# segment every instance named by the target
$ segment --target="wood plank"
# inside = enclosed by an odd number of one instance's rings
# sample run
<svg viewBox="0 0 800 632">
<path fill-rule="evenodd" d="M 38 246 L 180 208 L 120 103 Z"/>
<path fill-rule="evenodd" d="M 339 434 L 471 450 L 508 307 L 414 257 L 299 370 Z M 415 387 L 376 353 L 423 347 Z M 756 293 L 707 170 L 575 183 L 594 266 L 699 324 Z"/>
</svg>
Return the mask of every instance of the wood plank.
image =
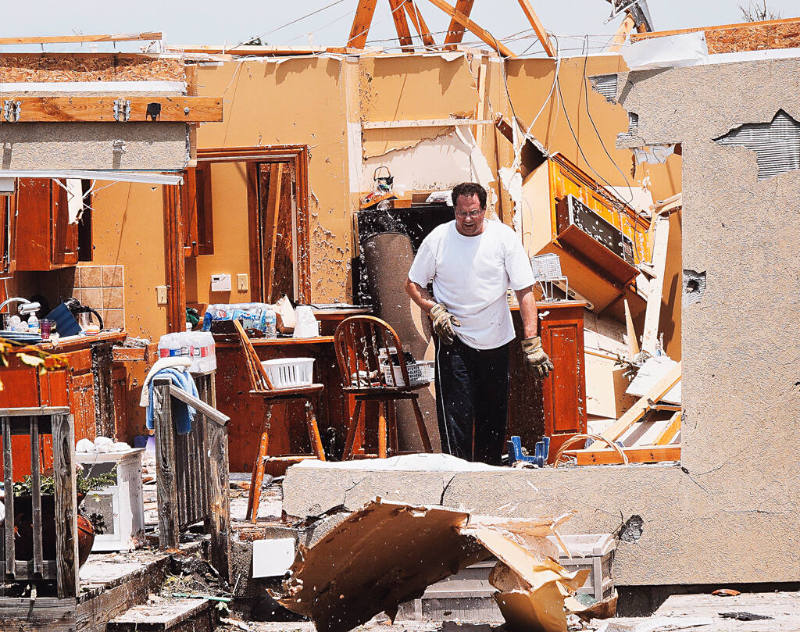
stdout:
<svg viewBox="0 0 800 632">
<path fill-rule="evenodd" d="M 19 122 L 116 122 L 114 111 L 115 97 L 104 96 L 42 97 L 3 95 L 3 101 L 19 102 Z M 222 97 L 190 96 L 167 96 L 155 95 L 150 97 L 144 96 L 118 97 L 130 104 L 129 122 L 221 122 L 223 118 Z M 8 124 L 4 117 L 0 117 L 0 124 Z"/>
<path fill-rule="evenodd" d="M 3 416 L 0 420 L 2 427 L 4 478 L 4 490 L 10 490 L 10 493 L 4 493 L 5 516 L 14 517 L 13 472 L 13 458 L 11 432 L 11 421 L 9 417 Z M 12 578 L 15 561 L 14 518 L 4 520 L 4 557 L 7 567 L 10 567 Z"/>
<path fill-rule="evenodd" d="M 347 41 L 346 46 L 360 49 L 364 48 L 370 28 L 377 2 L 377 0 L 359 0 L 349 36 Z"/>
<path fill-rule="evenodd" d="M 445 127 L 463 125 L 494 125 L 496 121 L 487 119 L 451 118 L 444 118 L 440 119 L 401 120 L 389 121 L 362 121 L 362 129 L 412 128 L 435 127 Z"/>
<path fill-rule="evenodd" d="M 16 561 L 14 567 L 14 574 L 15 580 L 42 579 L 42 578 L 55 580 L 57 576 L 56 564 L 55 560 L 41 560 L 40 571 L 34 571 L 34 560 L 28 561 Z M 0 561 L 0 576 L 4 574 L 6 566 L 4 562 Z"/>
<path fill-rule="evenodd" d="M 32 496 L 33 556 L 33 574 L 41 574 L 43 570 L 41 502 L 41 479 L 40 446 L 39 430 L 37 417 L 33 416 L 29 418 L 30 428 L 31 474 L 32 479 L 31 492 Z"/>
<path fill-rule="evenodd" d="M 632 360 L 639 352 L 638 342 L 635 328 L 629 304 L 627 299 L 623 299 L 626 324 L 626 329 L 628 352 Z"/>
<path fill-rule="evenodd" d="M 164 219 L 165 259 L 167 294 L 167 332 L 177 332 L 185 330 L 186 281 L 185 268 L 185 260 L 182 243 L 184 230 L 181 209 L 181 198 L 179 185 L 166 185 L 162 187 Z"/>
<path fill-rule="evenodd" d="M 456 44 L 462 42 L 465 26 L 454 18 L 452 17 L 447 31 L 444 43 L 447 44 Z M 455 10 L 459 12 L 466 17 L 469 17 L 475 0 L 457 0 L 455 7 Z"/>
<path fill-rule="evenodd" d="M 404 5 L 410 19 L 421 39 L 426 47 L 431 47 L 435 46 L 435 41 L 421 13 L 413 0 L 406 0 Z"/>
<path fill-rule="evenodd" d="M 680 446 L 643 446 L 639 447 L 625 448 L 624 451 L 629 463 L 653 463 L 665 461 L 680 461 Z M 590 448 L 585 450 L 566 450 L 563 455 L 576 458 L 579 465 L 621 464 L 620 456 L 617 451 L 610 449 L 604 449 L 594 450 Z"/>
<path fill-rule="evenodd" d="M 174 432 L 171 410 L 170 388 L 171 380 L 163 378 L 154 378 L 153 383 L 153 416 L 156 441 L 157 495 L 159 510 L 159 545 L 160 549 L 177 548 L 179 544 L 178 520 L 178 495 L 176 475 L 176 464 Z"/>
<path fill-rule="evenodd" d="M 56 549 L 57 591 L 59 598 L 76 597 L 79 593 L 79 574 L 77 518 L 76 477 L 74 458 L 74 439 L 73 420 L 71 415 L 57 415 L 52 418 L 53 452 L 53 464 L 55 483 Z"/>
<path fill-rule="evenodd" d="M 0 417 L 27 417 L 33 415 L 43 416 L 62 415 L 71 413 L 69 407 L 58 406 L 56 407 L 31 407 L 9 408 L 0 409 Z"/>
<path fill-rule="evenodd" d="M 226 425 L 230 418 L 221 412 L 210 406 L 200 399 L 192 396 L 174 385 L 170 384 L 170 395 L 194 408 L 203 415 L 221 426 Z"/>
<path fill-rule="evenodd" d="M 671 418 L 667 427 L 659 434 L 654 443 L 656 445 L 665 445 L 669 444 L 681 428 L 681 419 L 682 415 L 681 411 L 677 411 Z"/>
<path fill-rule="evenodd" d="M 608 441 L 615 441 L 634 423 L 641 419 L 649 409 L 649 400 L 657 401 L 675 385 L 681 378 L 681 363 L 679 362 L 669 371 L 642 397 L 618 420 L 600 435 Z M 591 450 L 598 449 L 605 444 L 596 440 L 589 448 Z"/>
<path fill-rule="evenodd" d="M 519 3 L 532 27 L 536 33 L 538 38 L 542 44 L 545 52 L 547 53 L 548 57 L 556 57 L 556 53 L 551 43 L 544 27 L 538 16 L 528 0 L 519 0 Z"/>
<path fill-rule="evenodd" d="M 17 45 L 34 44 L 57 43 L 113 42 L 128 41 L 153 40 L 159 40 L 163 39 L 162 32 L 143 32 L 134 34 L 114 34 L 80 35 L 46 36 L 24 37 L 8 37 L 0 38 L 0 45 Z"/>
<path fill-rule="evenodd" d="M 283 163 L 271 163 L 269 167 L 269 176 L 267 186 L 267 199 L 264 222 L 263 235 L 266 263 L 263 274 L 265 280 L 264 285 L 265 300 L 273 303 L 272 292 L 274 282 L 277 245 L 277 230 L 280 212 L 281 193 L 283 176 Z M 261 182 L 264 181 L 262 175 Z"/>
<path fill-rule="evenodd" d="M 499 54 L 506 57 L 515 57 L 515 54 L 508 48 L 496 39 L 489 31 L 485 30 L 454 7 L 443 0 L 428 0 L 438 8 L 451 16 L 457 22 L 465 27 Z"/>
<path fill-rule="evenodd" d="M 229 472 L 228 437 L 228 427 L 208 424 L 206 428 L 206 447 L 209 457 L 206 472 L 206 483 L 205 487 L 208 511 L 206 524 L 211 536 L 211 563 L 226 581 L 230 581 L 231 573 Z M 202 377 L 200 384 L 202 398 L 212 407 L 216 407 L 216 392 L 214 375 Z"/>
<path fill-rule="evenodd" d="M 631 14 L 627 13 L 623 21 L 617 30 L 606 52 L 619 52 L 626 40 L 633 30 L 635 25 L 635 21 Z"/>
<path fill-rule="evenodd" d="M 657 31 L 631 34 L 631 41 L 634 42 L 642 40 L 687 33 L 716 31 L 749 28 L 769 27 L 789 24 L 800 23 L 800 18 L 794 17 L 792 18 L 787 18 L 754 22 L 737 23 L 712 26 L 696 27 L 664 31 Z"/>
<path fill-rule="evenodd" d="M 642 349 L 651 355 L 655 355 L 658 339 L 660 315 L 662 304 L 662 295 L 665 276 L 669 234 L 669 225 L 670 221 L 668 217 L 658 217 L 654 224 L 654 236 L 652 253 L 654 277 L 651 281 L 647 295 L 647 303 L 642 343 Z"/>
<path fill-rule="evenodd" d="M 389 0 L 389 4 L 391 9 L 391 13 L 403 52 L 414 52 L 413 42 L 410 31 L 404 7 L 406 0 Z"/>
</svg>

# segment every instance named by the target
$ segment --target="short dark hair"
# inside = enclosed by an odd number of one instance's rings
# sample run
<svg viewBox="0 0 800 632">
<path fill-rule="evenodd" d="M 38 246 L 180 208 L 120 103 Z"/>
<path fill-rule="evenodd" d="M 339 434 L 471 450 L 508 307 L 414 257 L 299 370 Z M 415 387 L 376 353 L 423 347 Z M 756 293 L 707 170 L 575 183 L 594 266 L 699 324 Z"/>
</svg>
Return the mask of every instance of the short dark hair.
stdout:
<svg viewBox="0 0 800 632">
<path fill-rule="evenodd" d="M 475 195 L 478 197 L 481 209 L 486 210 L 487 194 L 487 190 L 478 183 L 470 182 L 465 182 L 455 186 L 452 190 L 452 198 L 453 206 L 456 207 L 457 198 L 460 196 L 471 197 Z"/>
</svg>

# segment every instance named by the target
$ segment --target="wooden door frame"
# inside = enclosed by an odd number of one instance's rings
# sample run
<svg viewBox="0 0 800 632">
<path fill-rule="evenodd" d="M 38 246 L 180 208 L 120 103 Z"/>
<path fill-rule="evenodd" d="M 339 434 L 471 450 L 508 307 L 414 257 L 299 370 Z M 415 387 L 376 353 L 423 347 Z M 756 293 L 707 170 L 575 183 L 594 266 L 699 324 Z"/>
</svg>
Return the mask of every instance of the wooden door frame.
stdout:
<svg viewBox="0 0 800 632">
<path fill-rule="evenodd" d="M 296 301 L 307 305 L 311 303 L 309 203 L 308 171 L 309 153 L 307 145 L 274 145 L 268 146 L 219 148 L 197 148 L 197 162 L 245 162 L 247 173 L 247 192 L 250 275 L 251 296 L 258 298 L 262 296 L 263 291 L 258 250 L 258 163 L 289 162 L 293 164 L 296 176 L 297 278 L 298 295 Z"/>
</svg>

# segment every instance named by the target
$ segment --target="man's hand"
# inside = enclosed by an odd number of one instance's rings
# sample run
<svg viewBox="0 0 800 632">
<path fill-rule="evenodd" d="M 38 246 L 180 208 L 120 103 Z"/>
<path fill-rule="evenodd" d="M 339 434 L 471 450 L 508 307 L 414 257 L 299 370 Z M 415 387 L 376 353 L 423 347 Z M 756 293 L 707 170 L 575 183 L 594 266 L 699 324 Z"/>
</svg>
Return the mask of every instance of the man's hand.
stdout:
<svg viewBox="0 0 800 632">
<path fill-rule="evenodd" d="M 546 377 L 555 368 L 548 356 L 542 348 L 540 336 L 526 338 L 521 341 L 522 347 L 526 362 L 535 370 L 540 378 Z"/>
<path fill-rule="evenodd" d="M 451 345 L 456 335 L 454 327 L 460 327 L 461 323 L 457 318 L 448 312 L 445 306 L 441 303 L 437 303 L 430 309 L 429 315 L 432 321 L 433 328 L 438 337 L 445 345 Z"/>
</svg>

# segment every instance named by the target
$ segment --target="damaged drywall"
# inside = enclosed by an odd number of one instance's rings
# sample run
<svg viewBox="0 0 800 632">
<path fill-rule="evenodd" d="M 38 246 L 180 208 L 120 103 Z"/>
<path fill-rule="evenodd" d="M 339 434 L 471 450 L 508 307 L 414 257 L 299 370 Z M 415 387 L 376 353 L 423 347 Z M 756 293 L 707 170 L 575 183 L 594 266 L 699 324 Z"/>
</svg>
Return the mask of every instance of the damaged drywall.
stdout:
<svg viewBox="0 0 800 632">
<path fill-rule="evenodd" d="M 362 192 L 374 189 L 373 174 L 376 168 L 385 165 L 394 177 L 395 189 L 398 193 L 414 190 L 446 190 L 461 182 L 472 179 L 488 187 L 494 180 L 491 169 L 485 157 L 477 147 L 474 139 L 468 128 L 459 126 L 456 130 L 432 140 L 422 140 L 412 148 L 394 150 L 382 155 L 366 157 L 360 185 Z"/>
</svg>

